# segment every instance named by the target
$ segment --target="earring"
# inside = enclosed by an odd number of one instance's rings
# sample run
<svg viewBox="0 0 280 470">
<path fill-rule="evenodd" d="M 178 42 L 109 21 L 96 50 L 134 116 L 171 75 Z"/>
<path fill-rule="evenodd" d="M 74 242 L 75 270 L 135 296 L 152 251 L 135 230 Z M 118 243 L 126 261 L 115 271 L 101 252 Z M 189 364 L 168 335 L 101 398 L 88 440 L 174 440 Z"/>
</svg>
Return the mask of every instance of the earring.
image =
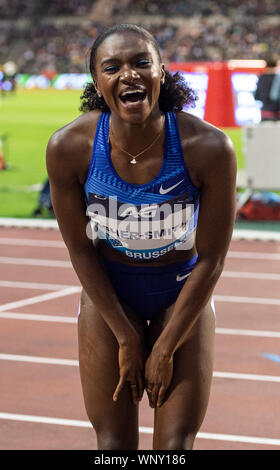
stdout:
<svg viewBox="0 0 280 470">
<path fill-rule="evenodd" d="M 97 94 L 100 99 L 102 96 L 101 92 L 99 91 L 97 91 Z"/>
</svg>

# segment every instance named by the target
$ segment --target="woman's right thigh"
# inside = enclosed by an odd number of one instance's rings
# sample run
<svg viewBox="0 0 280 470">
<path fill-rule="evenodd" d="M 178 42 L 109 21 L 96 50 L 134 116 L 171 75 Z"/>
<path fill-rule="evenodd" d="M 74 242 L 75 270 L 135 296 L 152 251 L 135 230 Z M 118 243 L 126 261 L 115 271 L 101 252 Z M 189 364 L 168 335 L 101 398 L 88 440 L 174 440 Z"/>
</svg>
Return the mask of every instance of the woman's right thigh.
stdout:
<svg viewBox="0 0 280 470">
<path fill-rule="evenodd" d="M 138 444 L 138 406 L 133 404 L 130 386 L 125 386 L 120 394 L 117 402 L 113 402 L 113 394 L 118 383 L 119 379 L 118 353 L 119 349 L 116 339 L 112 332 L 85 292 L 83 291 L 81 299 L 81 305 L 78 323 L 79 361 L 81 381 L 85 405 L 88 416 L 97 434 L 98 448 L 115 450 L 120 449 L 136 449 Z M 140 334 L 142 328 L 140 324 L 136 326 Z"/>
</svg>

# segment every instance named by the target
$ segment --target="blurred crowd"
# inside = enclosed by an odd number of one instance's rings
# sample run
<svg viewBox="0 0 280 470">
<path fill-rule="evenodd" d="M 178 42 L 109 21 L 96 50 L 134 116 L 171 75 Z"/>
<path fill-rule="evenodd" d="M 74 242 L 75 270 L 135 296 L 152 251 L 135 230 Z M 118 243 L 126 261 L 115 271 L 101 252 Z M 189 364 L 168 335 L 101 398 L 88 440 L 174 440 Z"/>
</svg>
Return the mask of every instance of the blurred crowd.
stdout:
<svg viewBox="0 0 280 470">
<path fill-rule="evenodd" d="M 51 23 L 46 23 L 38 25 L 32 33 L 32 37 L 26 43 L 26 47 L 22 55 L 18 58 L 17 63 L 19 72 L 35 74 L 39 71 L 43 71 L 50 76 L 56 72 L 61 73 L 82 73 L 86 72 L 86 53 L 90 48 L 94 40 L 103 28 L 97 24 L 79 26 L 71 24 L 54 25 Z"/>
<path fill-rule="evenodd" d="M 129 0 L 125 1 L 113 1 L 114 5 L 114 12 L 122 13 L 139 13 L 149 15 L 178 16 L 191 16 L 198 15 L 202 16 L 221 15 L 230 17 L 238 15 L 262 16 L 263 15 L 275 15 L 279 14 L 279 0 L 250 0 L 250 2 L 240 2 L 240 0 L 227 0 L 222 2 L 219 0 Z M 88 14 L 96 0 L 38 0 L 34 1 L 30 0 L 0 0 L 0 19 L 15 19 L 22 15 L 31 15 L 38 12 L 43 15 L 47 15 L 52 16 L 73 14 L 82 16 Z"/>
<path fill-rule="evenodd" d="M 175 48 L 170 57 L 171 61 L 207 61 L 239 59 L 263 59 L 266 54 L 272 51 L 280 57 L 279 24 L 263 21 L 257 23 L 254 17 L 246 17 L 241 21 L 234 21 L 226 22 L 220 19 L 210 22 L 204 19 L 198 22 L 192 30 L 182 34 L 178 40 Z"/>
<path fill-rule="evenodd" d="M 270 15 L 274 15 L 279 14 L 279 0 L 251 0 L 248 2 L 242 2 L 239 0 L 228 0 L 224 1 L 216 0 L 138 0 L 129 0 L 128 4 L 121 9 L 123 12 L 138 13 L 143 13 L 149 15 L 180 16 L 191 16 L 198 15 L 202 16 L 221 15 L 230 17 L 238 15 L 249 15 L 253 16 Z"/>
<path fill-rule="evenodd" d="M 35 74 L 43 72 L 49 75 L 57 73 L 84 73 L 88 71 L 87 64 L 87 55 L 94 40 L 104 29 L 104 25 L 94 22 L 83 22 L 78 25 L 75 23 L 53 23 L 44 21 L 32 29 L 23 27 L 17 28 L 15 24 L 5 25 L 0 29 L 0 64 L 11 58 L 16 61 L 19 73 L 24 73 Z M 161 25 L 152 25 L 146 24 L 147 27 L 156 37 L 164 57 L 165 51 L 165 46 L 175 38 L 177 27 L 160 24 Z M 16 43 L 18 43 L 18 54 L 16 54 Z M 10 51 L 18 57 L 11 57 Z"/>
<path fill-rule="evenodd" d="M 68 15 L 74 14 L 78 16 L 83 16 L 88 14 L 95 2 L 95 0 L 38 0 L 34 1 L 30 0 L 0 0 L 0 19 L 18 19 L 24 17 L 40 16 L 45 15 L 49 16 Z"/>
<path fill-rule="evenodd" d="M 0 64 L 13 59 L 17 64 L 18 72 L 33 74 L 44 72 L 48 74 L 86 72 L 86 55 L 98 34 L 108 25 L 123 22 L 131 22 L 132 14 L 135 22 L 135 15 L 141 14 L 141 23 L 157 38 L 164 61 L 207 61 L 237 59 L 262 59 L 269 50 L 280 56 L 279 26 L 280 10 L 280 0 L 250 0 L 250 2 L 241 2 L 237 0 L 227 0 L 223 2 L 216 0 L 111 0 L 111 14 L 101 20 L 92 14 L 95 5 L 105 0 L 0 0 Z"/>
</svg>

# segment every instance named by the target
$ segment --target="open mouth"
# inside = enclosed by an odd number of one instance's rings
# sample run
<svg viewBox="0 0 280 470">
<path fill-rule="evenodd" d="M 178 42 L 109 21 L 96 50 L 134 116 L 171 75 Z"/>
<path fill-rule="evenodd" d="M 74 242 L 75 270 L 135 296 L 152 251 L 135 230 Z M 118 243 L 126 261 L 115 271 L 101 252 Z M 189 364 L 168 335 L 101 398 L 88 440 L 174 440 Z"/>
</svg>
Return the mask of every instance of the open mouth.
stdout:
<svg viewBox="0 0 280 470">
<path fill-rule="evenodd" d="M 120 94 L 120 99 L 123 103 L 132 102 L 130 103 L 135 103 L 140 101 L 144 101 L 147 95 L 147 93 L 146 91 L 142 91 L 138 90 L 140 91 L 128 91 Z"/>
</svg>

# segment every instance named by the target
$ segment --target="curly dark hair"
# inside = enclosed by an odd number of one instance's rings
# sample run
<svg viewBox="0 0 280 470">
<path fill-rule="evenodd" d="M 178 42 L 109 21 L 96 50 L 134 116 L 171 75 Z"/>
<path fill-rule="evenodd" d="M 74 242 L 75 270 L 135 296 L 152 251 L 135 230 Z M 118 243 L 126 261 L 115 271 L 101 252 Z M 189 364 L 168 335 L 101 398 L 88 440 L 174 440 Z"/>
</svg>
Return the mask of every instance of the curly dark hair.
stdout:
<svg viewBox="0 0 280 470">
<path fill-rule="evenodd" d="M 168 71 L 165 71 L 165 82 L 160 86 L 159 105 L 160 110 L 164 113 L 170 111 L 181 111 L 185 105 L 195 106 L 195 102 L 198 98 L 194 91 L 189 87 L 184 78 L 179 72 L 172 74 Z M 144 28 L 133 24 L 120 24 L 107 29 L 97 37 L 93 44 L 90 53 L 89 64 L 89 68 L 93 81 L 96 75 L 95 65 L 97 52 L 98 48 L 106 38 L 115 33 L 132 32 L 137 34 L 143 37 L 153 45 L 161 62 L 161 57 L 156 39 Z M 80 111 L 87 112 L 95 109 L 99 109 L 103 112 L 109 112 L 110 110 L 103 97 L 98 96 L 93 82 L 88 82 L 81 96 L 81 102 Z"/>
</svg>

